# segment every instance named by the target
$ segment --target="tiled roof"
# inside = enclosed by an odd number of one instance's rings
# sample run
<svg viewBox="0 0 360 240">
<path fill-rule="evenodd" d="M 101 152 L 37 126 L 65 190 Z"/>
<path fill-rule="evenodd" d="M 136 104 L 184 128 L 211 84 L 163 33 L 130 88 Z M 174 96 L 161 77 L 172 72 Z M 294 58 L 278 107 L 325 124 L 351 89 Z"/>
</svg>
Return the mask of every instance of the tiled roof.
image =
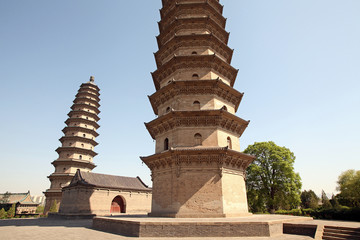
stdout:
<svg viewBox="0 0 360 240">
<path fill-rule="evenodd" d="M 95 187 L 99 187 L 115 189 L 141 190 L 150 191 L 152 190 L 145 185 L 139 177 L 133 178 L 135 177 L 129 177 L 101 174 L 89 172 L 85 172 L 78 170 L 75 175 L 70 184 L 69 187 L 77 185 L 86 185 Z"/>
<path fill-rule="evenodd" d="M 6 201 L 7 204 L 13 204 L 19 202 L 22 204 L 35 204 L 37 203 L 33 202 L 29 196 L 30 196 L 30 192 L 26 192 L 28 193 L 9 193 L 8 197 Z M 4 193 L 2 194 L 0 194 L 0 200 L 2 200 L 6 194 Z"/>
</svg>

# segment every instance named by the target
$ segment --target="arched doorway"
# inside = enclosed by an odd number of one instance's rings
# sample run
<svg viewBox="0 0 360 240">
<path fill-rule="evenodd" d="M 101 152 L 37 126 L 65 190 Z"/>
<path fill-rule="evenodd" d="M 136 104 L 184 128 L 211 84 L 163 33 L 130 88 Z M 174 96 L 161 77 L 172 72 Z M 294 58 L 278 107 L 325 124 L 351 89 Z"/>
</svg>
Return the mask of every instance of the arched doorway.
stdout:
<svg viewBox="0 0 360 240">
<path fill-rule="evenodd" d="M 126 211 L 126 206 L 124 200 L 121 196 L 116 196 L 112 201 L 111 206 L 110 213 L 125 213 Z"/>
</svg>

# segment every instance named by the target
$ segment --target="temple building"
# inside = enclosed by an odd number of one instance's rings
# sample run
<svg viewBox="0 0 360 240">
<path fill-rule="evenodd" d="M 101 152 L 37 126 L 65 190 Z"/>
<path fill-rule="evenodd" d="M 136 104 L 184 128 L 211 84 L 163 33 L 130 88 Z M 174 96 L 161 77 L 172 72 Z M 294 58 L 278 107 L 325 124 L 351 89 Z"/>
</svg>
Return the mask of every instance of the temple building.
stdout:
<svg viewBox="0 0 360 240">
<path fill-rule="evenodd" d="M 77 170 L 77 171 L 70 184 L 62 189 L 62 199 L 59 210 L 58 215 L 68 217 L 76 216 L 78 218 L 82 217 L 83 218 L 106 215 L 111 215 L 124 213 L 141 214 L 147 213 L 150 211 L 152 195 L 151 194 L 152 190 L 142 182 L 142 180 L 138 177 L 128 177 L 94 173 Z"/>
<path fill-rule="evenodd" d="M 4 208 L 5 212 L 9 210 L 14 203 L 15 205 L 15 216 L 31 216 L 38 215 L 38 213 L 36 213 L 37 208 L 39 204 L 33 201 L 30 194 L 30 191 L 29 191 L 25 193 L 11 193 L 7 192 L 7 193 L 0 194 L 0 209 Z"/>
<path fill-rule="evenodd" d="M 248 210 L 245 181 L 245 170 L 255 157 L 240 152 L 240 138 L 249 123 L 235 115 L 237 111 L 243 95 L 233 88 L 238 71 L 231 66 L 233 51 L 228 46 L 229 33 L 225 31 L 226 19 L 222 16 L 223 7 L 218 0 L 162 0 L 161 20 L 158 24 L 160 33 L 157 39 L 159 49 L 155 54 L 157 69 L 152 75 L 156 92 L 149 97 L 154 112 L 158 117 L 145 125 L 151 136 L 156 141 L 155 154 L 140 159 L 150 168 L 153 184 L 152 206 L 150 216 L 163 217 L 215 217 L 244 216 L 249 215 Z"/>
<path fill-rule="evenodd" d="M 93 158 L 98 154 L 94 151 L 94 147 L 98 144 L 94 139 L 99 135 L 96 131 L 99 127 L 97 122 L 99 119 L 98 114 L 100 113 L 99 108 L 99 88 L 94 82 L 94 77 L 90 77 L 90 80 L 86 83 L 81 84 L 70 111 L 68 115 L 69 117 L 65 122 L 66 126 L 63 130 L 64 136 L 59 139 L 62 145 L 58 148 L 56 150 L 59 156 L 52 164 L 55 168 L 55 171 L 48 177 L 51 183 L 50 188 L 44 192 L 46 199 L 44 212 L 47 213 L 55 200 L 59 207 L 62 197 L 62 188 L 68 186 L 78 169 L 85 172 L 89 172 L 97 166 L 93 162 Z"/>
</svg>

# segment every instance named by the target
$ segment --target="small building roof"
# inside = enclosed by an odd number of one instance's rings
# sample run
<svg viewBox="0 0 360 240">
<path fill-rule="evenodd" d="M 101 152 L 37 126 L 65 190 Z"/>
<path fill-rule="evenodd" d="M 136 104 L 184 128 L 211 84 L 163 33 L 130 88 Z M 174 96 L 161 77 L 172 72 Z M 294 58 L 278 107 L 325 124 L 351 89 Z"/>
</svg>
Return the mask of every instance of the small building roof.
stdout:
<svg viewBox="0 0 360 240">
<path fill-rule="evenodd" d="M 98 187 L 115 189 L 138 190 L 147 191 L 151 191 L 151 188 L 144 184 L 139 177 L 133 178 L 135 177 L 130 177 L 118 176 L 102 174 L 81 171 L 78 169 L 76 173 L 68 187 L 64 187 L 66 188 L 78 185 L 82 185 L 94 187 Z"/>
<path fill-rule="evenodd" d="M 15 204 L 19 202 L 19 203 L 24 204 L 38 204 L 34 202 L 33 202 L 30 195 L 30 191 L 26 192 L 28 193 L 4 193 L 0 194 L 0 201 L 3 200 L 7 201 L 2 204 Z"/>
</svg>

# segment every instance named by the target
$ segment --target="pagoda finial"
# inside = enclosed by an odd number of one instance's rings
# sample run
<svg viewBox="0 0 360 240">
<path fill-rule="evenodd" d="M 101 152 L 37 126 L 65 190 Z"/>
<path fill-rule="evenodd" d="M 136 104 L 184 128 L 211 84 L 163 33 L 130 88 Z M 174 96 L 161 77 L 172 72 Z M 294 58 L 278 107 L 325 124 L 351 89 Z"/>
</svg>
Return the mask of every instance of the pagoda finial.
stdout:
<svg viewBox="0 0 360 240">
<path fill-rule="evenodd" d="M 93 83 L 94 81 L 94 76 L 90 76 L 90 82 Z"/>
</svg>

